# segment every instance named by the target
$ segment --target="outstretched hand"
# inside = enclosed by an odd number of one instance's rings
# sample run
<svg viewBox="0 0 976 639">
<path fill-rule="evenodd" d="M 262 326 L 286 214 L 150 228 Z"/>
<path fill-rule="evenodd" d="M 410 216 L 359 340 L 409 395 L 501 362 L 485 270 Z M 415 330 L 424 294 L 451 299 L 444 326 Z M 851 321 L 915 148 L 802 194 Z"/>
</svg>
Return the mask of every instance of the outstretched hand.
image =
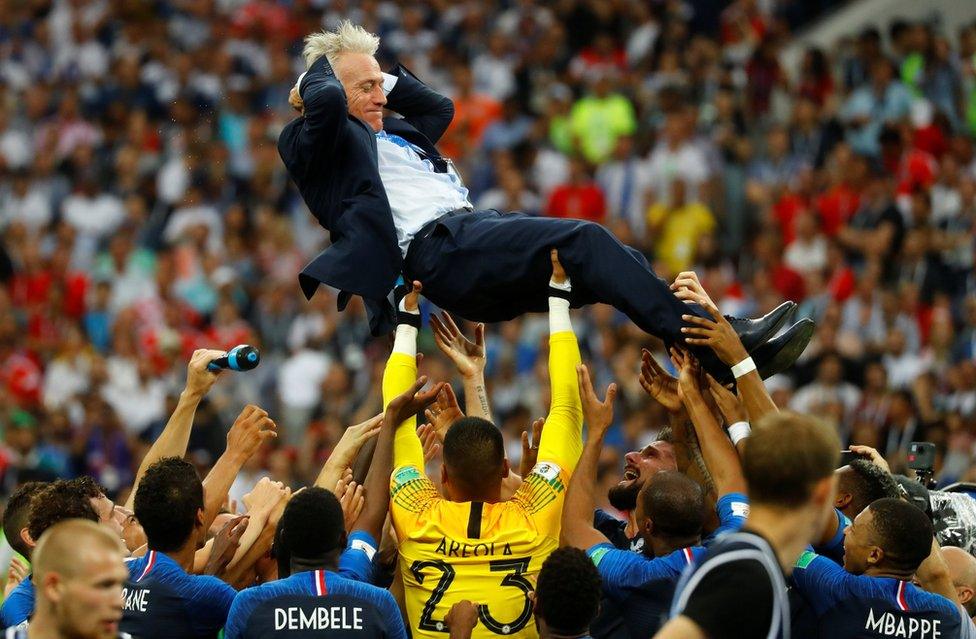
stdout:
<svg viewBox="0 0 976 639">
<path fill-rule="evenodd" d="M 578 380 L 584 415 L 591 436 L 602 437 L 613 422 L 613 403 L 617 393 L 617 385 L 611 382 L 607 389 L 605 399 L 601 401 L 595 392 L 586 365 L 577 365 Z"/>
<path fill-rule="evenodd" d="M 543 417 L 534 421 L 531 427 L 531 440 L 529 431 L 523 431 L 521 435 L 521 441 L 522 453 L 519 464 L 519 475 L 524 478 L 530 473 L 537 461 L 541 439 L 545 421 Z"/>
<path fill-rule="evenodd" d="M 269 417 L 267 412 L 255 405 L 249 404 L 244 408 L 235 421 L 227 435 L 227 451 L 236 453 L 244 459 L 248 459 L 259 449 L 263 442 L 277 437 L 276 426 L 275 422 Z"/>
<path fill-rule="evenodd" d="M 642 364 L 639 379 L 641 386 L 649 396 L 663 406 L 669 413 L 677 414 L 685 410 L 678 394 L 678 380 L 667 372 L 656 360 L 648 350 L 642 348 Z"/>
<path fill-rule="evenodd" d="M 741 421 L 748 421 L 747 413 L 739 398 L 733 391 L 719 383 L 710 375 L 710 374 L 706 374 L 707 387 L 728 427 L 729 426 Z"/>
<path fill-rule="evenodd" d="M 550 252 L 550 257 L 552 265 L 552 273 L 551 280 L 557 284 L 562 284 L 566 282 L 568 278 L 564 268 L 558 258 L 558 252 L 554 247 Z"/>
<path fill-rule="evenodd" d="M 432 427 L 442 442 L 447 432 L 453 423 L 464 416 L 452 387 L 449 383 L 444 383 L 436 396 L 436 400 L 423 412 Z"/>
<path fill-rule="evenodd" d="M 419 310 L 419 300 L 423 288 L 421 282 L 416 280 L 412 282 L 412 289 L 403 299 L 404 310 L 411 312 L 415 312 Z"/>
<path fill-rule="evenodd" d="M 712 349 L 721 361 L 728 366 L 733 366 L 748 357 L 748 353 L 730 324 L 709 299 L 696 295 L 694 300 L 710 315 L 711 319 L 704 318 L 688 314 L 682 315 L 682 320 L 691 325 L 680 328 L 688 345 L 696 346 L 706 346 Z"/>
<path fill-rule="evenodd" d="M 474 342 L 467 339 L 447 312 L 442 312 L 440 318 L 432 314 L 430 318 L 430 323 L 436 344 L 443 353 L 453 361 L 459 373 L 464 377 L 471 377 L 483 373 L 486 364 L 485 325 L 481 323 L 476 324 L 474 334 Z"/>
<path fill-rule="evenodd" d="M 673 346 L 670 351 L 672 361 L 679 370 L 678 385 L 678 395 L 685 404 L 702 400 L 701 381 L 701 371 L 698 362 L 691 354 Z"/>
<path fill-rule="evenodd" d="M 394 398 L 389 404 L 384 415 L 384 423 L 391 426 L 395 427 L 415 415 L 421 412 L 434 401 L 437 395 L 443 388 L 444 382 L 437 383 L 425 391 L 421 391 L 427 380 L 427 376 L 421 376 L 412 386 L 403 393 Z"/>
</svg>

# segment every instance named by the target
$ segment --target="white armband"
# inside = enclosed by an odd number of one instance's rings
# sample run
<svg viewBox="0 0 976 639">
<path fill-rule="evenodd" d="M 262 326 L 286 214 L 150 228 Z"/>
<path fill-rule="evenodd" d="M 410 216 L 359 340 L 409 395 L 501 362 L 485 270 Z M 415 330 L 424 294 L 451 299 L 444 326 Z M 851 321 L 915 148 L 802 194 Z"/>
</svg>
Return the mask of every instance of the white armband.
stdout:
<svg viewBox="0 0 976 639">
<path fill-rule="evenodd" d="M 747 357 L 735 365 L 731 367 L 731 371 L 735 379 L 738 379 L 751 372 L 757 370 L 755 363 L 751 357 L 747 355 Z"/>
<path fill-rule="evenodd" d="M 748 422 L 742 421 L 733 424 L 728 427 L 728 432 L 733 445 L 737 445 L 742 440 L 750 436 L 751 432 L 751 428 Z"/>
</svg>

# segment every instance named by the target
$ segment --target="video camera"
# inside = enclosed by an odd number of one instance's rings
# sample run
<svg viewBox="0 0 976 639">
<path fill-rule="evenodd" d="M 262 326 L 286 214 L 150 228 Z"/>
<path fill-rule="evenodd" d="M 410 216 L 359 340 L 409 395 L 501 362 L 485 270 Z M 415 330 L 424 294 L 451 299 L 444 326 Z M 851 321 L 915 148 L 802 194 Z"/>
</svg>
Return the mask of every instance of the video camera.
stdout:
<svg viewBox="0 0 976 639">
<path fill-rule="evenodd" d="M 933 478 L 936 452 L 936 447 L 934 443 L 928 442 L 911 442 L 909 449 L 907 460 L 908 467 L 914 470 L 916 474 L 916 480 L 927 488 L 934 488 L 935 482 Z"/>
</svg>

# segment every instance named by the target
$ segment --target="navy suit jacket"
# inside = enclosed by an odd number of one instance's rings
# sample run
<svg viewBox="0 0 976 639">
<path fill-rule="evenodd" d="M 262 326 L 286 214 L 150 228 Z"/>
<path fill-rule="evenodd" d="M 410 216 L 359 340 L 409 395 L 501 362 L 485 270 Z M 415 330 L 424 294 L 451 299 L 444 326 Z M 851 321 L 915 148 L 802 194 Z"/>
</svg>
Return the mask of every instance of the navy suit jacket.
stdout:
<svg viewBox="0 0 976 639">
<path fill-rule="evenodd" d="M 376 336 L 395 329 L 395 315 L 389 296 L 402 269 L 402 260 L 389 203 L 378 171 L 376 135 L 367 124 L 348 114 L 344 90 L 324 56 L 312 65 L 302 80 L 299 90 L 304 104 L 304 114 L 286 125 L 279 136 L 278 149 L 291 177 L 312 213 L 331 236 L 331 245 L 309 263 L 298 276 L 305 298 L 310 299 L 321 282 L 339 290 L 338 309 L 344 309 L 353 294 L 363 297 L 368 312 L 371 331 Z M 455 115 L 452 101 L 427 87 L 400 64 L 389 72 L 399 78 L 387 97 L 387 107 L 404 118 L 384 118 L 384 130 L 402 137 L 424 150 L 440 172 L 447 168 L 435 145 Z"/>
</svg>

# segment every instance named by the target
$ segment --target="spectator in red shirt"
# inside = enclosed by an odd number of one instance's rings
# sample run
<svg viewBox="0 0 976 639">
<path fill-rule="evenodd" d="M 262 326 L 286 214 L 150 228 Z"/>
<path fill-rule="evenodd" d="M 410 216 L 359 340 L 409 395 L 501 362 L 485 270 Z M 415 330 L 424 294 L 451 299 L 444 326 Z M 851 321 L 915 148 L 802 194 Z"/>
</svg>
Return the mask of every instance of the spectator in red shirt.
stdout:
<svg viewBox="0 0 976 639">
<path fill-rule="evenodd" d="M 581 157 L 573 157 L 570 163 L 569 181 L 555 188 L 550 196 L 545 211 L 546 216 L 582 219 L 602 223 L 606 215 L 606 206 L 603 192 L 594 180 L 590 168 Z"/>
</svg>

